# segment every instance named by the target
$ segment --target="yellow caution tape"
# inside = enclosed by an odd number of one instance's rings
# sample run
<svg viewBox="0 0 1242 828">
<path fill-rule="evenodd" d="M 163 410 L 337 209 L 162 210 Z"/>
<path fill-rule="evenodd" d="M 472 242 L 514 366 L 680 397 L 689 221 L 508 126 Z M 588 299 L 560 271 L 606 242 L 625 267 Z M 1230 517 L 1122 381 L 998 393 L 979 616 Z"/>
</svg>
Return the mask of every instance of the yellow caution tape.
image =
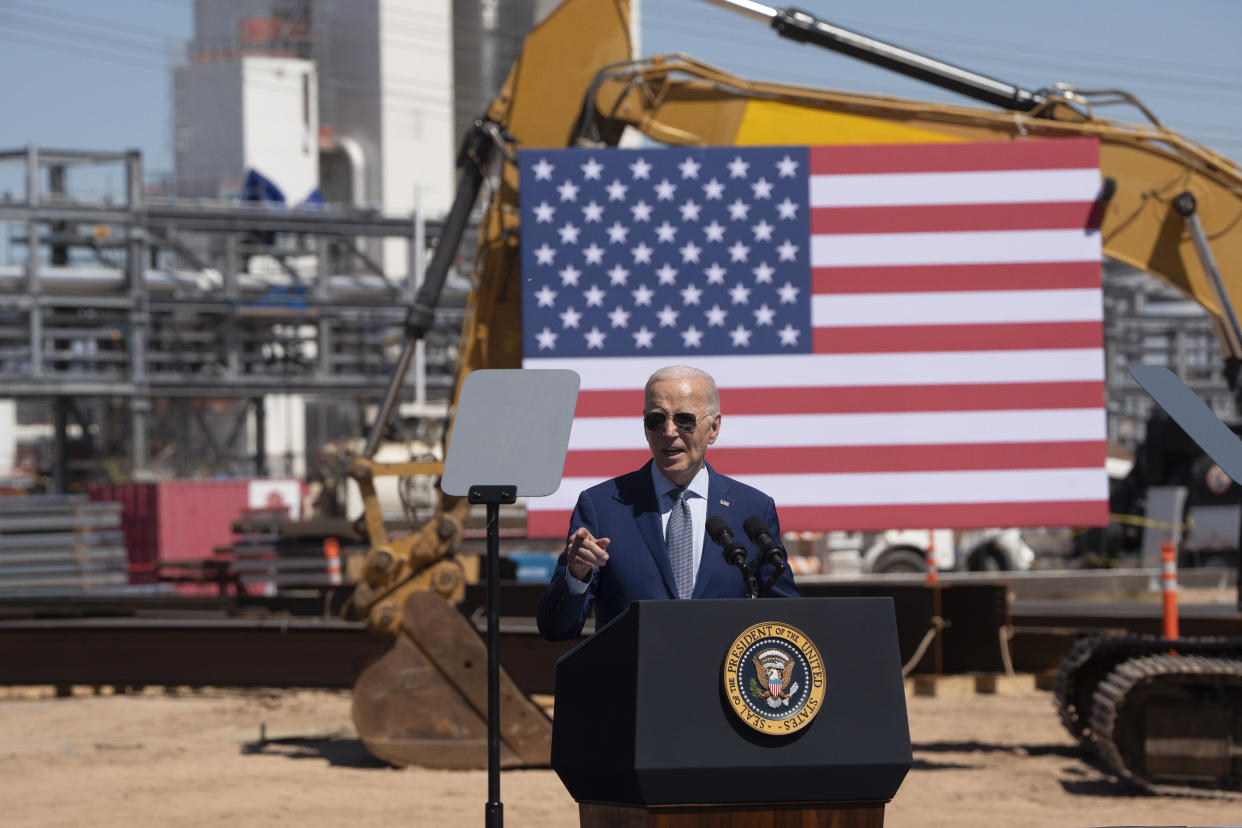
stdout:
<svg viewBox="0 0 1242 828">
<path fill-rule="evenodd" d="M 1153 520 L 1142 516 L 1110 513 L 1110 521 L 1129 525 L 1173 531 L 1181 530 L 1182 531 L 1193 529 L 1193 521 L 1181 522 L 1173 522 Z"/>
</svg>

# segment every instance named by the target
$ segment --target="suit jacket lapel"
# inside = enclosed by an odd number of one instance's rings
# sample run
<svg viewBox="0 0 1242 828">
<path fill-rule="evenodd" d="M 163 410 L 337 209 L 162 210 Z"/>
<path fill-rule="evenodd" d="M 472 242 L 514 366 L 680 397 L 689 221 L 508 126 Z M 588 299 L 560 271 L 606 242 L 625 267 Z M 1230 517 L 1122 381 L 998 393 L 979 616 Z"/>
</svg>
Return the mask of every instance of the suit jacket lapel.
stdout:
<svg viewBox="0 0 1242 828">
<path fill-rule="evenodd" d="M 692 598 L 700 598 L 711 591 L 711 582 L 717 577 L 741 577 L 733 570 L 725 571 L 727 567 L 721 556 L 721 551 L 705 530 L 699 568 L 696 577 Z M 706 515 L 708 519 L 714 516 L 725 517 L 734 533 L 741 530 L 735 526 L 728 497 L 729 484 L 722 476 L 716 473 L 708 463 L 709 484 Z M 713 594 L 721 594 L 718 589 Z"/>
<path fill-rule="evenodd" d="M 644 541 L 655 563 L 670 597 L 676 596 L 675 581 L 668 558 L 663 531 L 660 510 L 651 476 L 651 460 L 643 467 L 644 481 L 638 490 L 642 493 L 633 504 L 635 522 Z"/>
</svg>

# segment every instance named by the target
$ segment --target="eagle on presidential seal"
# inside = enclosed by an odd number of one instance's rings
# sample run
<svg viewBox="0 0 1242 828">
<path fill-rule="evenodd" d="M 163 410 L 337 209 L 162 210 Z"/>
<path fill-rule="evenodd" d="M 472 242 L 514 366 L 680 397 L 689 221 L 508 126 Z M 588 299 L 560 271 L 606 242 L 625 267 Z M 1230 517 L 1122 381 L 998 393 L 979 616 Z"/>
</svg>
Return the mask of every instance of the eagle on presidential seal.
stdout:
<svg viewBox="0 0 1242 828">
<path fill-rule="evenodd" d="M 762 692 L 758 694 L 758 699 L 763 699 L 770 708 L 775 708 L 789 705 L 791 694 L 796 694 L 799 687 L 797 682 L 790 683 L 795 664 L 793 659 L 786 653 L 777 649 L 770 649 L 751 657 Z"/>
</svg>

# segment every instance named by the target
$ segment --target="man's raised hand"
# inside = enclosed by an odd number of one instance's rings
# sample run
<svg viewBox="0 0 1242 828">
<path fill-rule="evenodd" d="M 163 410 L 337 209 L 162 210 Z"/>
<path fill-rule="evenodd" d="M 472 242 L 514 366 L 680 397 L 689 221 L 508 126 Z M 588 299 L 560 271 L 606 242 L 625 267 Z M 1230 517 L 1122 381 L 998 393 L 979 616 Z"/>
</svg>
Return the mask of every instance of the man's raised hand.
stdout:
<svg viewBox="0 0 1242 828">
<path fill-rule="evenodd" d="M 592 570 L 603 567 L 608 561 L 607 547 L 610 542 L 608 538 L 596 538 L 584 527 L 580 527 L 571 535 L 567 551 L 567 564 L 570 575 L 580 581 L 586 582 Z"/>
</svg>

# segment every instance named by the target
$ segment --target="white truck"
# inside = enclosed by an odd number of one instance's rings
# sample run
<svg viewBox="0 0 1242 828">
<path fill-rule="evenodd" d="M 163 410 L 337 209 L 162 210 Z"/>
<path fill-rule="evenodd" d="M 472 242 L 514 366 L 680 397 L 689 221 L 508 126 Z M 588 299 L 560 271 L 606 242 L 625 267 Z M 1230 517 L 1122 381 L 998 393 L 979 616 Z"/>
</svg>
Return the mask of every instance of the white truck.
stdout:
<svg viewBox="0 0 1242 828">
<path fill-rule="evenodd" d="M 897 573 L 919 573 L 928 571 L 928 557 L 934 558 L 936 569 L 943 571 L 1013 571 L 1030 569 L 1035 559 L 1035 552 L 1024 540 L 1019 529 L 937 530 L 914 529 L 858 532 L 835 531 L 823 533 L 818 539 L 812 539 L 812 545 L 823 545 L 815 551 L 824 563 L 822 571 L 834 574 Z"/>
</svg>

